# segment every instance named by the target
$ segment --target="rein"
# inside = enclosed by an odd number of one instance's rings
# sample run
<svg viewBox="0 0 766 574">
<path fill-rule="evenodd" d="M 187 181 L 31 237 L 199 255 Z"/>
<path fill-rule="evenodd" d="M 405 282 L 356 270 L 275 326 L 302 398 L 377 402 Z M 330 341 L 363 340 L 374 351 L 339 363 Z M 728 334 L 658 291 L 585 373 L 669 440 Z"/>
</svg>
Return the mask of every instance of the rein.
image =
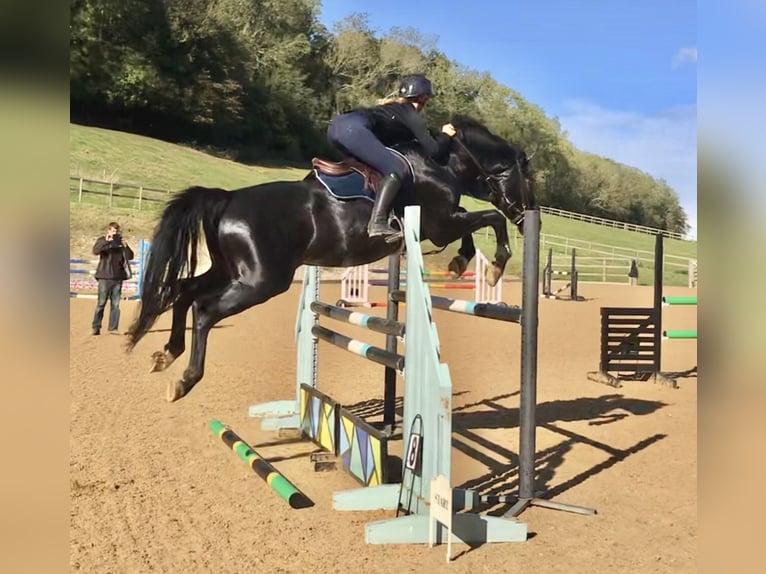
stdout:
<svg viewBox="0 0 766 574">
<path fill-rule="evenodd" d="M 516 203 L 508 199 L 496 186 L 495 179 L 507 172 L 509 173 L 518 168 L 520 177 L 522 176 L 518 159 L 515 160 L 515 164 L 508 169 L 502 171 L 496 174 L 487 174 L 481 164 L 473 154 L 461 140 L 457 138 L 453 138 L 465 152 L 475 165 L 479 171 L 480 175 L 477 179 L 483 180 L 487 185 L 490 191 L 490 198 L 503 203 L 512 211 L 517 214 L 513 221 L 513 223 L 518 225 L 524 218 L 524 204 L 523 200 L 521 210 Z"/>
</svg>

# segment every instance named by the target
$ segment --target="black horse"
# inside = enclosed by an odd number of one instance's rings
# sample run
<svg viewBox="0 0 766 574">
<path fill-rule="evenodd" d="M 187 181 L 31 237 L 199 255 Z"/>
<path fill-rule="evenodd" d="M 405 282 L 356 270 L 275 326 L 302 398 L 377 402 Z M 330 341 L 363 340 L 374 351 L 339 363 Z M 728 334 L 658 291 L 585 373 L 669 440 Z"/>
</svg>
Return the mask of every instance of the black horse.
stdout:
<svg viewBox="0 0 766 574">
<path fill-rule="evenodd" d="M 222 319 L 239 313 L 288 290 L 299 266 L 348 267 L 374 262 L 401 249 L 402 241 L 387 243 L 382 237 L 369 238 L 366 229 L 373 203 L 366 199 L 341 200 L 331 196 L 313 171 L 303 181 L 277 181 L 232 191 L 199 187 L 188 188 L 169 201 L 156 228 L 142 278 L 142 297 L 138 316 L 129 329 L 128 351 L 134 347 L 162 313 L 173 307 L 171 335 L 163 351 L 153 353 L 153 371 L 162 371 L 185 351 L 186 312 L 192 307 L 193 328 L 190 360 L 181 380 L 168 384 L 167 399 L 174 402 L 188 393 L 203 377 L 207 339 L 210 329 Z M 448 267 L 453 274 L 460 276 L 475 253 L 471 233 L 491 225 L 497 240 L 495 257 L 485 276 L 491 286 L 498 282 L 511 255 L 505 218 L 512 220 L 523 233 L 523 210 L 537 208 L 529 176 L 529 160 L 523 152 L 469 118 L 453 119 L 457 132 L 450 145 L 449 156 L 442 164 L 427 158 L 415 143 L 396 146 L 413 168 L 414 183 L 399 193 L 403 200 L 393 209 L 401 218 L 405 204 L 421 205 L 421 237 L 441 247 L 462 238 L 462 245 Z M 212 266 L 207 271 L 194 277 L 202 228 Z M 461 193 L 490 203 L 499 209 L 470 212 L 459 206 Z"/>
</svg>

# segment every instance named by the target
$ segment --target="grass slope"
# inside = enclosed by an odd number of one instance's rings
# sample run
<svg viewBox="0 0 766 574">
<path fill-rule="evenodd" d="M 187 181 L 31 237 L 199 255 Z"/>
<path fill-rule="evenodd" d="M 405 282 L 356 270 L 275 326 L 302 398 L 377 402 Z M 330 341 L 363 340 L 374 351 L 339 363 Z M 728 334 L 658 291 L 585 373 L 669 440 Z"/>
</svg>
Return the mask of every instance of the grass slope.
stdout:
<svg viewBox="0 0 766 574">
<path fill-rule="evenodd" d="M 248 166 L 222 158 L 215 157 L 193 149 L 142 136 L 116 131 L 70 124 L 70 176 L 133 184 L 164 190 L 176 190 L 195 185 L 235 188 L 277 179 L 300 179 L 305 176 L 306 169 Z"/>
<path fill-rule="evenodd" d="M 177 190 L 193 185 L 220 187 L 230 189 L 277 179 L 298 180 L 304 177 L 308 168 L 249 166 L 209 155 L 193 149 L 142 136 L 116 131 L 70 124 L 70 175 L 162 189 Z M 95 238 L 112 218 L 120 220 L 126 235 L 136 244 L 139 238 L 150 238 L 158 214 L 157 210 L 141 211 L 104 206 L 72 203 L 70 213 L 71 254 L 78 256 L 86 256 Z M 578 240 L 628 248 L 634 250 L 653 251 L 655 238 L 648 235 L 576 221 L 543 213 L 543 234 L 573 238 Z M 696 242 L 665 240 L 666 254 L 697 258 Z M 438 255 L 429 256 L 428 267 L 445 268 L 458 246 L 453 244 Z M 507 272 L 517 275 L 520 271 L 522 247 L 519 237 L 513 246 L 515 253 Z M 476 245 L 490 257 L 493 239 L 487 240 L 480 234 L 476 236 Z M 489 208 L 487 204 L 471 199 L 464 199 L 462 203 L 469 210 Z M 665 274 L 669 284 L 684 283 L 672 274 Z M 640 283 L 647 284 L 651 274 L 642 271 Z M 433 247 L 426 242 L 424 251 Z"/>
</svg>

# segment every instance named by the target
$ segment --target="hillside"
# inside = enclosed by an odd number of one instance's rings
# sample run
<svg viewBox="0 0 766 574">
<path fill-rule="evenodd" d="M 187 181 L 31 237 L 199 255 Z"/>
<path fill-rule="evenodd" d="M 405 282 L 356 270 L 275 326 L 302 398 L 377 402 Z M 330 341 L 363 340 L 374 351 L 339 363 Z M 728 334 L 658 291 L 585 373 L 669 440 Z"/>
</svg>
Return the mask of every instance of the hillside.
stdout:
<svg viewBox="0 0 766 574">
<path fill-rule="evenodd" d="M 306 170 L 284 167 L 248 166 L 201 152 L 193 149 L 138 135 L 112 130 L 70 124 L 70 176 L 90 178 L 119 183 L 127 183 L 162 189 L 176 190 L 191 185 L 214 186 L 233 188 L 280 178 L 301 179 Z"/>
<path fill-rule="evenodd" d="M 215 186 L 230 189 L 276 179 L 300 180 L 309 168 L 250 166 L 212 156 L 197 150 L 141 136 L 115 131 L 70 124 L 70 175 L 169 190 L 176 190 L 193 185 Z M 70 231 L 71 253 L 75 256 L 87 256 L 94 239 L 111 219 L 119 219 L 127 236 L 135 245 L 140 238 L 150 238 L 158 213 L 156 208 L 142 211 L 117 207 L 107 208 L 102 196 L 84 195 L 82 204 L 76 203 L 77 197 L 70 194 L 73 199 L 70 212 Z M 655 243 L 652 236 L 577 221 L 543 213 L 543 241 L 551 240 L 555 243 L 561 238 L 625 248 L 630 250 L 652 252 Z M 697 257 L 697 243 L 667 239 L 665 253 L 691 259 Z M 429 256 L 427 263 L 435 268 L 446 267 L 446 262 L 455 254 L 456 246 L 450 246 L 438 255 Z M 519 272 L 522 252 L 520 236 L 512 242 L 514 255 L 507 273 L 515 275 Z M 483 232 L 476 235 L 476 245 L 490 256 L 493 240 Z M 462 205 L 471 210 L 488 208 L 487 204 L 466 198 Z M 683 283 L 683 279 L 666 273 L 668 283 Z M 647 283 L 651 275 L 642 271 L 640 283 Z M 425 242 L 424 251 L 433 248 Z M 578 253 L 588 255 L 579 246 Z"/>
</svg>

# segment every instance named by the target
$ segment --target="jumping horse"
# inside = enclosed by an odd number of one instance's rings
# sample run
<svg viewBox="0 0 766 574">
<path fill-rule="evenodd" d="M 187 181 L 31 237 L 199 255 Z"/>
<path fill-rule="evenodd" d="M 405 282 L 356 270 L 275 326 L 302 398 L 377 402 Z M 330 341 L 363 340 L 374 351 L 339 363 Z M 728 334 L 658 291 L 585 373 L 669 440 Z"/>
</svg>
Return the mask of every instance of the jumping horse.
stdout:
<svg viewBox="0 0 766 574">
<path fill-rule="evenodd" d="M 381 237 L 369 238 L 366 229 L 373 202 L 366 198 L 341 200 L 329 193 L 317 171 L 333 171 L 327 162 L 314 158 L 313 169 L 303 180 L 271 182 L 231 191 L 193 186 L 174 196 L 167 204 L 154 232 L 142 279 L 142 295 L 139 312 L 128 332 L 127 350 L 131 351 L 161 315 L 172 307 L 172 327 L 167 345 L 152 355 L 152 372 L 163 371 L 184 352 L 187 313 L 191 306 L 193 325 L 189 363 L 180 380 L 168 384 L 166 399 L 172 402 L 186 395 L 203 378 L 207 339 L 211 328 L 222 319 L 240 313 L 288 290 L 299 266 L 348 267 L 371 263 L 402 249 L 403 240 L 388 243 Z M 506 224 L 506 216 L 523 233 L 524 210 L 537 208 L 529 173 L 529 159 L 526 154 L 470 118 L 461 117 L 451 120 L 458 132 L 451 141 L 447 157 L 438 162 L 426 156 L 415 142 L 394 146 L 412 167 L 411 180 L 401 191 L 392 212 L 402 218 L 405 205 L 421 205 L 421 237 L 441 248 L 461 238 L 461 246 L 448 268 L 455 276 L 463 274 L 475 252 L 471 233 L 488 226 L 493 228 L 497 243 L 493 261 L 485 276 L 490 286 L 498 282 L 511 255 Z M 491 203 L 496 209 L 468 212 L 459 205 L 461 194 Z M 199 240 L 205 240 L 211 262 L 210 269 L 195 277 Z"/>
</svg>

